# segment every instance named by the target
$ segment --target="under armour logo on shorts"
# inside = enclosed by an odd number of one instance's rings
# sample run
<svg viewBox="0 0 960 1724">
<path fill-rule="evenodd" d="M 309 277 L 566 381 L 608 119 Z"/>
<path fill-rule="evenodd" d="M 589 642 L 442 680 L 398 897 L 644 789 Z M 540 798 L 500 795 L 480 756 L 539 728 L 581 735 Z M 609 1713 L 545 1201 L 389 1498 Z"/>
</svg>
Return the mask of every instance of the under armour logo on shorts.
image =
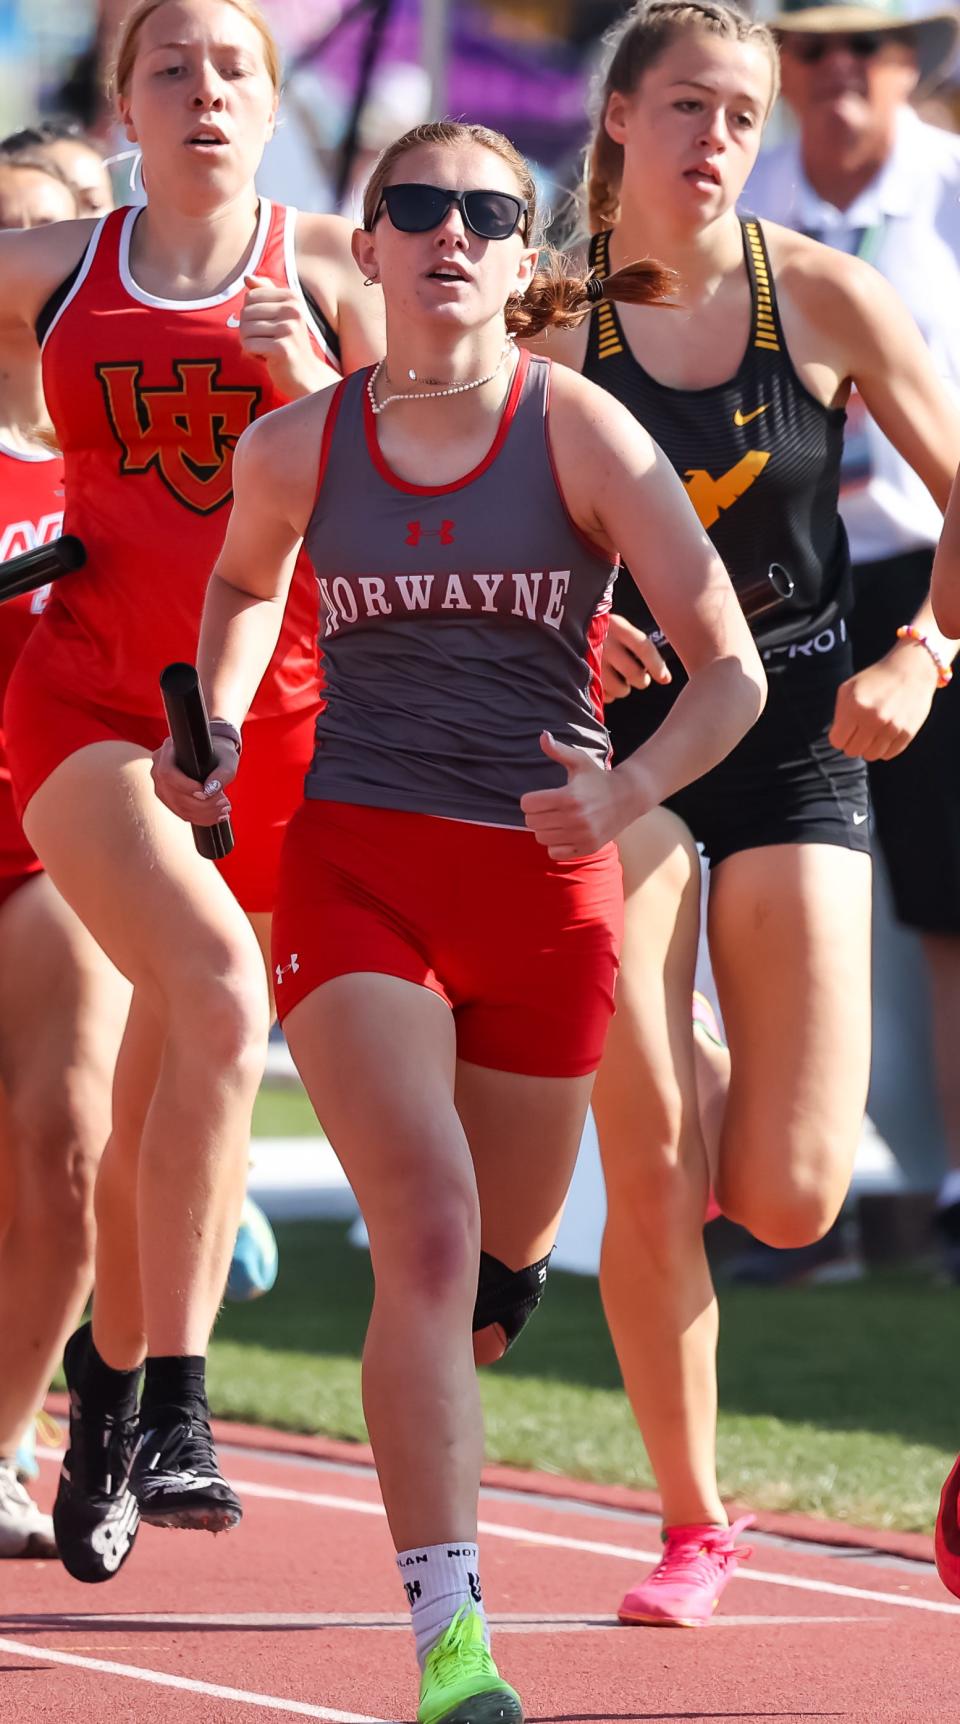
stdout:
<svg viewBox="0 0 960 1724">
<path fill-rule="evenodd" d="M 298 973 L 300 967 L 298 954 L 293 953 L 287 965 L 276 965 L 275 970 L 276 982 L 278 986 L 282 984 L 286 973 Z"/>
</svg>

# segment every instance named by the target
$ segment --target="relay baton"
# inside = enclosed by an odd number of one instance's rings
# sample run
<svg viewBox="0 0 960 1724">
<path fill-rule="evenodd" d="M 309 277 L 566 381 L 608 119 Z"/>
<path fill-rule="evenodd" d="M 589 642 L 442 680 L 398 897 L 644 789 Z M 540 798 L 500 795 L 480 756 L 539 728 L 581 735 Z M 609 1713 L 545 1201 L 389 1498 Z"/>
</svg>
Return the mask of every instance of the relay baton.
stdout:
<svg viewBox="0 0 960 1724">
<path fill-rule="evenodd" d="M 734 581 L 734 589 L 747 621 L 752 622 L 785 604 L 792 598 L 795 588 L 794 580 L 787 570 L 779 563 L 772 563 L 764 574 L 743 582 Z"/>
<path fill-rule="evenodd" d="M 160 676 L 160 686 L 178 770 L 201 785 L 217 765 L 202 691 L 197 671 L 192 664 L 176 662 L 167 666 Z M 227 818 L 213 826 L 192 825 L 197 851 L 206 859 L 219 860 L 228 856 L 235 846 L 231 822 Z"/>
<path fill-rule="evenodd" d="M 47 544 L 17 555 L 0 565 L 0 603 L 21 596 L 55 582 L 66 574 L 79 568 L 86 562 L 86 550 L 81 540 L 74 535 L 65 535 Z"/>
<path fill-rule="evenodd" d="M 795 589 L 794 579 L 783 566 L 773 562 L 763 574 L 744 580 L 733 580 L 732 584 L 737 598 L 746 619 L 752 624 L 762 617 L 786 605 L 793 596 Z M 661 653 L 675 651 L 670 642 L 658 631 L 649 637 Z"/>
</svg>

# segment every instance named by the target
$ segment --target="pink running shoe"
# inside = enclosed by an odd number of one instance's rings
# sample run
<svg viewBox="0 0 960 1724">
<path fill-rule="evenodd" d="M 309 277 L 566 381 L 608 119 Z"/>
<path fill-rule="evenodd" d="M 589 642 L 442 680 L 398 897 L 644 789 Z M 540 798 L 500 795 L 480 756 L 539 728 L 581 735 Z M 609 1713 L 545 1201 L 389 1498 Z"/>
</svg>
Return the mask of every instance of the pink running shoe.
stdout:
<svg viewBox="0 0 960 1724">
<path fill-rule="evenodd" d="M 660 1626 L 701 1627 L 709 1624 L 724 1589 L 739 1563 L 753 1555 L 753 1547 L 736 1545 L 737 1534 L 754 1524 L 755 1517 L 747 1514 L 728 1527 L 709 1525 L 691 1525 L 666 1528 L 663 1534 L 665 1549 L 662 1559 L 646 1580 L 626 1594 L 618 1612 L 621 1623 Z"/>
</svg>

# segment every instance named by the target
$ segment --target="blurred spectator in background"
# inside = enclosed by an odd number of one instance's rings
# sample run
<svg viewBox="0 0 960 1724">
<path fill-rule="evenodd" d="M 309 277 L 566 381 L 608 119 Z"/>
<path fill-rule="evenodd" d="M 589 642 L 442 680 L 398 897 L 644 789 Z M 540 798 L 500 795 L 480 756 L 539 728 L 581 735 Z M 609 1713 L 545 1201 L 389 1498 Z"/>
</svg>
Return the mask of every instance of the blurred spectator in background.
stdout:
<svg viewBox="0 0 960 1724">
<path fill-rule="evenodd" d="M 912 312 L 949 387 L 960 387 L 960 139 L 921 120 L 909 103 L 944 77 L 960 41 L 960 13 L 952 9 L 906 19 L 893 0 L 785 0 L 784 10 L 769 21 L 781 37 L 783 94 L 798 123 L 797 135 L 759 160 L 742 200 L 747 209 L 868 260 L 889 279 Z M 929 653 L 914 643 L 915 663 L 899 660 L 916 683 L 916 702 L 930 704 L 930 715 L 904 755 L 869 766 L 877 836 L 888 868 L 898 920 L 920 934 L 930 982 L 935 1060 L 948 1166 L 938 1199 L 937 1216 L 953 1277 L 960 1281 L 960 1066 L 953 1046 L 960 1005 L 960 676 L 939 694 Z M 855 665 L 877 668 L 929 589 L 933 550 L 941 527 L 939 510 L 905 460 L 896 453 L 854 393 L 848 411 L 841 506 L 851 542 L 857 600 L 851 623 Z"/>
<path fill-rule="evenodd" d="M 53 165 L 75 195 L 78 215 L 100 217 L 114 207 L 113 190 L 107 166 L 98 147 L 76 122 L 45 120 L 7 136 L 0 145 L 0 153 L 6 158 Z"/>
<path fill-rule="evenodd" d="M 16 158 L 5 158 L 0 145 L 0 229 L 26 229 L 75 218 L 78 213 L 76 199 L 64 176 L 52 165 Z"/>
</svg>

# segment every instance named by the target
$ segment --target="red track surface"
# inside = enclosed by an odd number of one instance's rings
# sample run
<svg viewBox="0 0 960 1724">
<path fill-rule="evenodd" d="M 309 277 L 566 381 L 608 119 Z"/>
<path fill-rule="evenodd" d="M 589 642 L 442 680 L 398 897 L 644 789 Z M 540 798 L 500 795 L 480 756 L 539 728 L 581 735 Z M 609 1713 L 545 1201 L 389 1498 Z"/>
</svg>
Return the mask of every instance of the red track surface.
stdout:
<svg viewBox="0 0 960 1724">
<path fill-rule="evenodd" d="M 242 1528 L 223 1538 L 143 1529 L 132 1560 L 108 1586 L 84 1588 L 55 1564 L 7 1563 L 0 1570 L 0 1720 L 5 1724 L 55 1719 L 74 1724 L 231 1724 L 296 1717 L 409 1720 L 415 1710 L 416 1676 L 409 1630 L 374 1478 L 368 1469 L 283 1453 L 220 1450 L 246 1505 Z M 522 1692 L 530 1724 L 699 1724 L 813 1720 L 852 1724 L 951 1724 L 960 1719 L 959 1613 L 928 1564 L 762 1537 L 755 1558 L 731 1582 L 713 1626 L 700 1632 L 619 1628 L 614 1613 L 622 1593 L 657 1551 L 656 1524 L 644 1515 L 519 1492 L 485 1491 L 481 1513 L 484 1586 L 501 1670 Z M 45 1466 L 38 1494 L 50 1499 L 56 1463 Z"/>
</svg>

